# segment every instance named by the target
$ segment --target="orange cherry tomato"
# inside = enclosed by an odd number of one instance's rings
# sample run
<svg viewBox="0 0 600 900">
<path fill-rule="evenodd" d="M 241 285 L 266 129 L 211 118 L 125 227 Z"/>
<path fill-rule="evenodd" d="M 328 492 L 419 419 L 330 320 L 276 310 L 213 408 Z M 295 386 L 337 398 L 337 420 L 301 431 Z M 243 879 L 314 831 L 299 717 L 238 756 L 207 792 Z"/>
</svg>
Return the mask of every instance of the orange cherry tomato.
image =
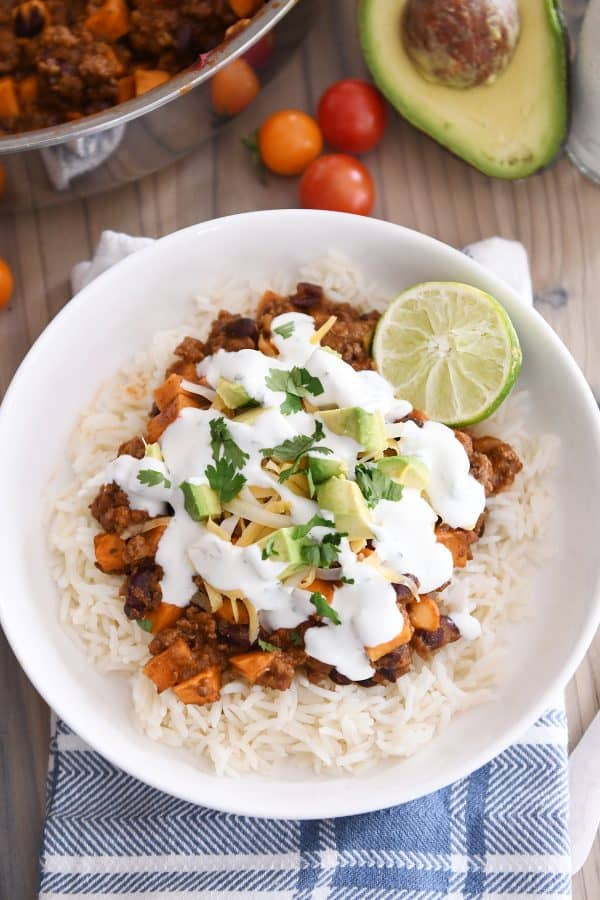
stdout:
<svg viewBox="0 0 600 900">
<path fill-rule="evenodd" d="M 6 262 L 0 258 L 0 309 L 7 305 L 12 295 L 14 287 L 14 280 L 11 270 Z"/>
<path fill-rule="evenodd" d="M 258 147 L 262 161 L 267 168 L 279 175 L 297 175 L 304 171 L 322 150 L 323 141 L 320 129 L 315 119 L 301 111 L 293 109 L 279 110 L 267 118 L 260 127 L 258 134 Z"/>
<path fill-rule="evenodd" d="M 255 98 L 260 90 L 260 82 L 254 70 L 244 58 L 238 58 L 230 63 L 214 75 L 210 84 L 212 105 L 217 114 L 227 116 L 236 115 L 245 109 Z"/>
<path fill-rule="evenodd" d="M 356 158 L 343 154 L 328 154 L 316 159 L 305 171 L 300 182 L 300 197 L 302 205 L 307 208 L 331 210 L 366 215 L 371 213 L 374 203 L 375 190 L 372 178 L 367 168 Z"/>
<path fill-rule="evenodd" d="M 0 199 L 4 193 L 5 187 L 5 172 L 4 168 L 1 163 L 0 166 Z"/>
</svg>

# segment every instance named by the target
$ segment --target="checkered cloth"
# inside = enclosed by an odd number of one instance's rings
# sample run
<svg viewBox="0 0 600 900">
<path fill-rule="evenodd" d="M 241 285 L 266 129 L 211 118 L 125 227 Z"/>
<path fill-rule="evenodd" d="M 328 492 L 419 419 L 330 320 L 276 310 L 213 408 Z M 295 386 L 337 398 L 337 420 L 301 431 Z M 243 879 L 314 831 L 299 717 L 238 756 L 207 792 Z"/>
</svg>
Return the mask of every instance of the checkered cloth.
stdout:
<svg viewBox="0 0 600 900">
<path fill-rule="evenodd" d="M 388 810 L 351 817 L 303 822 L 254 819 L 230 815 L 188 804 L 156 790 L 123 773 L 90 748 L 60 720 L 53 722 L 49 774 L 48 808 L 42 846 L 40 899 L 119 898 L 162 900 L 216 898 L 364 900 L 498 900 L 540 896 L 570 898 L 570 866 L 568 820 L 567 731 L 563 709 L 549 710 L 520 741 L 470 776 L 432 795 Z M 468 248 L 467 252 L 510 282 L 528 302 L 532 300 L 527 257 L 522 245 L 494 238 Z M 81 264 L 72 275 L 78 288 L 120 257 L 139 248 L 137 239 L 105 232 L 93 263 Z"/>
</svg>

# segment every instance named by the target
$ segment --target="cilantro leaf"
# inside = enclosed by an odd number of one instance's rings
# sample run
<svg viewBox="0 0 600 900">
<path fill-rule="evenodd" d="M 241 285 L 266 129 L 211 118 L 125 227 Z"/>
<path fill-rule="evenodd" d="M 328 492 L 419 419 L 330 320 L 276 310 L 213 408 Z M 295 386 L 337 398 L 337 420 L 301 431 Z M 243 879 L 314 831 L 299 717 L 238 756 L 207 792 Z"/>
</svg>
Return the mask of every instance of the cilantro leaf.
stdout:
<svg viewBox="0 0 600 900">
<path fill-rule="evenodd" d="M 150 619 L 144 618 L 137 620 L 138 626 L 143 630 L 149 633 L 153 632 L 152 631 L 153 625 Z"/>
<path fill-rule="evenodd" d="M 240 473 L 236 474 L 236 470 L 233 464 L 224 458 L 220 458 L 214 465 L 207 466 L 205 472 L 209 485 L 217 494 L 222 504 L 225 504 L 234 498 L 240 491 L 246 482 L 246 478 Z"/>
<path fill-rule="evenodd" d="M 374 507 L 380 500 L 384 499 L 394 501 L 400 500 L 402 496 L 402 485 L 399 485 L 386 475 L 376 466 L 364 463 L 356 466 L 355 473 L 356 481 L 369 507 Z"/>
<path fill-rule="evenodd" d="M 279 556 L 279 552 L 274 549 L 275 535 L 271 535 L 266 542 L 263 548 L 261 556 L 262 560 L 266 560 L 274 556 Z"/>
<path fill-rule="evenodd" d="M 322 517 L 318 515 L 314 515 L 310 520 L 303 525 L 299 525 L 292 527 L 291 536 L 295 541 L 304 537 L 316 526 L 333 527 L 334 524 L 332 520 Z"/>
<path fill-rule="evenodd" d="M 287 339 L 294 333 L 295 327 L 294 322 L 287 322 L 272 330 L 273 332 L 281 336 L 282 338 Z"/>
<path fill-rule="evenodd" d="M 213 459 L 217 462 L 222 454 L 222 458 L 227 460 L 237 469 L 243 468 L 245 462 L 249 459 L 249 455 L 240 449 L 233 439 L 225 420 L 222 416 L 210 422 L 211 444 Z"/>
<path fill-rule="evenodd" d="M 138 471 L 137 480 L 142 484 L 148 486 L 156 486 L 162 484 L 167 488 L 171 488 L 171 483 L 162 472 L 152 469 L 146 469 Z"/>
<path fill-rule="evenodd" d="M 284 415 L 288 415 L 303 410 L 301 399 L 309 395 L 318 396 L 324 392 L 323 385 L 319 379 L 311 375 L 306 369 L 294 366 L 291 370 L 270 369 L 265 383 L 271 390 L 284 392 L 287 396 L 279 408 Z"/>
<path fill-rule="evenodd" d="M 262 456 L 272 456 L 282 461 L 293 461 L 293 465 L 282 471 L 279 476 L 279 480 L 282 484 L 293 475 L 299 472 L 310 474 L 307 467 L 301 467 L 301 460 L 308 452 L 328 455 L 333 452 L 329 447 L 314 445 L 325 436 L 322 423 L 316 420 L 313 435 L 298 435 L 274 447 L 261 449 Z M 314 492 L 314 485 L 310 476 L 309 481 L 312 496 Z"/>
<path fill-rule="evenodd" d="M 330 568 L 332 564 L 338 560 L 339 552 L 339 546 L 342 535 L 338 532 L 331 532 L 324 537 L 321 543 L 308 543 L 301 548 L 301 560 L 308 565 L 323 568 Z"/>
<path fill-rule="evenodd" d="M 280 648 L 266 641 L 259 639 L 258 642 L 259 648 L 264 651 L 271 652 L 276 652 L 280 650 Z"/>
<path fill-rule="evenodd" d="M 327 618 L 331 620 L 334 625 L 341 625 L 341 620 L 336 610 L 331 607 L 322 593 L 318 592 L 313 592 L 310 597 L 310 601 L 315 607 L 317 614 L 323 618 Z"/>
<path fill-rule="evenodd" d="M 342 576 L 340 580 L 341 582 L 345 584 L 352 585 L 356 582 L 354 578 L 348 578 L 344 576 Z"/>
</svg>

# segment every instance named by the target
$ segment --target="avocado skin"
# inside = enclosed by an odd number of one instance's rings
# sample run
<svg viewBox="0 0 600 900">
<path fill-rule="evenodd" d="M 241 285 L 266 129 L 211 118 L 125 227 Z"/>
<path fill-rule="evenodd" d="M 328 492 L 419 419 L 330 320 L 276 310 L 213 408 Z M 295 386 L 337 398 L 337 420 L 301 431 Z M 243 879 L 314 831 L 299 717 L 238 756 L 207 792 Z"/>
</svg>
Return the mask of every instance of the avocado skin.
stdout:
<svg viewBox="0 0 600 900">
<path fill-rule="evenodd" d="M 569 90 L 570 84 L 569 39 L 560 0 L 521 0 L 520 7 L 524 3 L 539 4 L 544 11 L 546 30 L 551 43 L 554 64 L 552 76 L 544 70 L 540 77 L 553 79 L 553 101 L 558 111 L 554 123 L 553 132 L 536 153 L 532 152 L 527 158 L 512 161 L 509 169 L 497 159 L 478 151 L 477 147 L 461 140 L 459 146 L 445 131 L 443 124 L 438 128 L 419 104 L 415 106 L 410 96 L 404 96 L 402 84 L 394 83 L 394 78 L 388 74 L 386 62 L 382 58 L 374 40 L 372 19 L 379 0 L 361 0 L 359 11 L 359 32 L 364 58 L 377 86 L 399 113 L 413 125 L 454 154 L 488 176 L 509 180 L 517 180 L 539 172 L 550 166 L 560 154 L 567 139 L 569 120 Z M 501 76 L 497 81 L 487 87 L 489 91 L 489 116 L 490 127 L 494 127 L 494 92 L 502 82 Z M 399 16 L 398 27 L 401 28 L 401 15 L 406 5 L 406 0 L 384 0 L 398 7 Z M 435 92 L 439 86 L 430 84 L 431 92 Z M 519 128 L 520 120 L 516 120 L 515 128 Z M 518 40 L 524 41 L 523 32 Z M 512 59 L 507 68 L 514 64 Z M 534 70 L 532 77 L 537 77 Z"/>
</svg>

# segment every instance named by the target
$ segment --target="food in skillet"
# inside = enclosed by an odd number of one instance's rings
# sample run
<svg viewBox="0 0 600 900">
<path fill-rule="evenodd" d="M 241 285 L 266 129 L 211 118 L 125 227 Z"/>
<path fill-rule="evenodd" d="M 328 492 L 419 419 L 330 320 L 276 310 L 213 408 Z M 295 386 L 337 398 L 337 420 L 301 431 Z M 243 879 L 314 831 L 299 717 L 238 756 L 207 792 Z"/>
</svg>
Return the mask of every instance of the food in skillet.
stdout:
<svg viewBox="0 0 600 900">
<path fill-rule="evenodd" d="M 157 3 L 153 0 L 0 0 L 0 135 L 52 126 L 99 112 L 151 90 L 194 63 L 200 54 L 208 52 L 245 25 L 263 4 L 264 0 L 163 0 Z"/>
<path fill-rule="evenodd" d="M 221 311 L 205 341 L 188 336 L 181 341 L 163 382 L 154 392 L 154 404 L 144 430 L 121 445 L 118 456 L 96 478 L 101 487 L 90 508 L 102 530 L 93 537 L 97 568 L 120 578 L 125 615 L 153 634 L 144 671 L 160 693 L 171 688 L 183 704 L 207 705 L 219 700 L 222 688 L 237 679 L 285 692 L 299 672 L 314 683 L 358 684 L 369 687 L 398 682 L 420 657 L 426 659 L 452 642 L 478 638 L 481 624 L 466 601 L 446 611 L 445 593 L 455 570 L 468 567 L 474 545 L 485 532 L 487 499 L 508 490 L 523 466 L 512 446 L 499 438 L 445 427 L 395 395 L 392 385 L 375 371 L 370 349 L 379 314 L 332 301 L 317 284 L 300 283 L 289 297 L 266 291 L 253 318 Z"/>
</svg>

